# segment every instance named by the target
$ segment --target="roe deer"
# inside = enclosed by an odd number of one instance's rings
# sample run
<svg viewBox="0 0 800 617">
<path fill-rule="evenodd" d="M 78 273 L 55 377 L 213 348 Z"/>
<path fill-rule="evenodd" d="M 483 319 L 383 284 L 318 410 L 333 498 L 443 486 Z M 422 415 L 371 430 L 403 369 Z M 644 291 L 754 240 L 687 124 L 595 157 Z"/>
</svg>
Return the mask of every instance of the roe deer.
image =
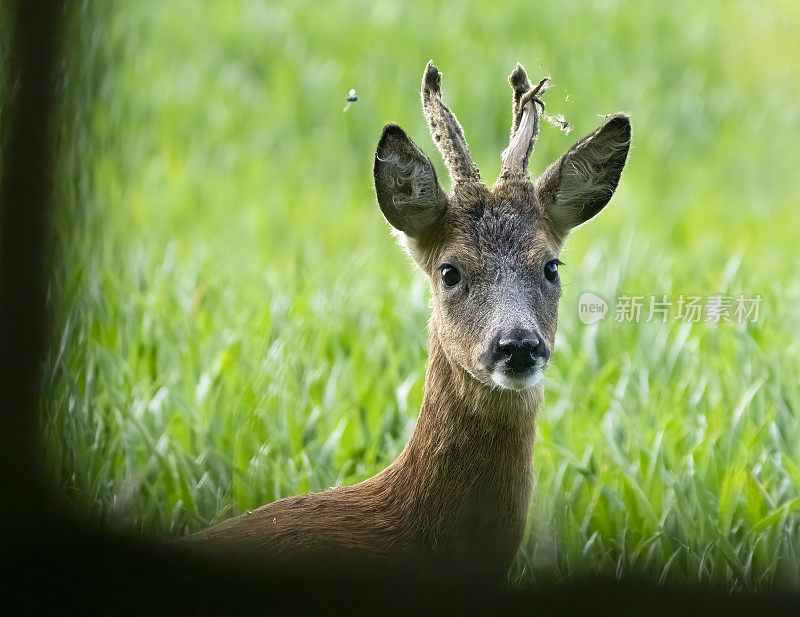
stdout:
<svg viewBox="0 0 800 617">
<path fill-rule="evenodd" d="M 558 255 L 569 230 L 596 215 L 609 201 L 619 181 L 632 137 L 628 115 L 616 114 L 566 152 L 534 182 L 526 170 L 537 134 L 547 78 L 533 86 L 519 63 L 509 78 L 513 90 L 511 143 L 502 155 L 502 174 L 490 190 L 482 182 L 458 120 L 442 102 L 439 70 L 429 62 L 422 80 L 422 106 L 433 139 L 444 158 L 452 183 L 452 194 L 447 196 L 440 186 L 432 163 L 397 124 L 385 125 L 374 159 L 374 179 L 379 207 L 414 261 L 430 279 L 433 309 L 428 328 L 428 359 L 422 405 L 415 430 L 399 457 L 382 472 L 358 484 L 280 500 L 202 531 L 191 537 L 212 544 L 262 549 L 273 557 L 305 555 L 422 556 L 479 561 L 482 569 L 505 574 L 522 540 L 530 494 L 535 413 L 543 398 L 542 376 L 554 345 L 560 288 Z"/>
</svg>

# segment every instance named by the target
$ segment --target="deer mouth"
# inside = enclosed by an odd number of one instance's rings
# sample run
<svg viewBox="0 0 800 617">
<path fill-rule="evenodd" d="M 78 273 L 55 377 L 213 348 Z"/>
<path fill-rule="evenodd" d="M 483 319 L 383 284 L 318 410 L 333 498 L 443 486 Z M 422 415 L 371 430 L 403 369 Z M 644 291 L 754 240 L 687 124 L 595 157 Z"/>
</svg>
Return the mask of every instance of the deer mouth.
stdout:
<svg viewBox="0 0 800 617">
<path fill-rule="evenodd" d="M 491 378 L 493 383 L 502 388 L 517 391 L 526 390 L 532 388 L 540 383 L 543 378 L 546 362 L 542 361 L 536 361 L 532 366 L 526 367 L 521 367 L 510 365 L 504 363 L 497 366 L 491 373 Z"/>
</svg>

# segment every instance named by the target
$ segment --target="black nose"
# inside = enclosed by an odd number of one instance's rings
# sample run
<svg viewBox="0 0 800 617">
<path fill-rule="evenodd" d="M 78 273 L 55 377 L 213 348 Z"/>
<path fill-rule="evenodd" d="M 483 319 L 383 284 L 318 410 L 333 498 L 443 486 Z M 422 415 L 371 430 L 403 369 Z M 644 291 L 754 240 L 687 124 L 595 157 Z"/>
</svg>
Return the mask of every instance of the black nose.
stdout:
<svg viewBox="0 0 800 617">
<path fill-rule="evenodd" d="M 521 372 L 529 370 L 540 359 L 546 361 L 549 357 L 549 352 L 545 343 L 536 333 L 529 331 L 516 331 L 500 337 L 496 346 L 496 363 L 506 359 L 505 369 L 514 372 Z"/>
</svg>

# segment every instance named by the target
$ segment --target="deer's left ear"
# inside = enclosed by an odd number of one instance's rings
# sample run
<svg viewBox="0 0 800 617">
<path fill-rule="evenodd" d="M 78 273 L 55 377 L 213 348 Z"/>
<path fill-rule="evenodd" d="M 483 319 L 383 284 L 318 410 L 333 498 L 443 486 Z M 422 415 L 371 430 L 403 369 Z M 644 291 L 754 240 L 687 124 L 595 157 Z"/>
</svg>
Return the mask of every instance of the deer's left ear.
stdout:
<svg viewBox="0 0 800 617">
<path fill-rule="evenodd" d="M 385 126 L 376 151 L 373 171 L 377 198 L 382 212 L 389 223 L 395 228 L 413 238 L 418 239 L 434 226 L 446 208 L 447 198 L 439 185 L 434 167 L 430 161 L 398 125 L 390 124 Z"/>
<path fill-rule="evenodd" d="M 617 186 L 627 158 L 631 137 L 631 127 L 629 117 L 625 114 L 618 114 L 613 116 L 597 130 L 574 145 L 559 159 L 549 166 L 536 182 L 536 189 L 540 201 L 558 232 L 565 235 L 572 228 L 595 216 L 610 200 Z"/>
</svg>

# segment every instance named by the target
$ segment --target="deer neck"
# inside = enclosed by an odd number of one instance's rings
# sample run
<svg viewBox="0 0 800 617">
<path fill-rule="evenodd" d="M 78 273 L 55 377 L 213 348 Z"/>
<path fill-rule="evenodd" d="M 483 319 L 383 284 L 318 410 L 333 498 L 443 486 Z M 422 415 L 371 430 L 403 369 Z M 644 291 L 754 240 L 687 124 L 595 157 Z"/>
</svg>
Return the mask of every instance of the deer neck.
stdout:
<svg viewBox="0 0 800 617">
<path fill-rule="evenodd" d="M 388 470 L 395 499 L 401 501 L 410 523 L 428 545 L 453 547 L 486 544 L 513 555 L 518 547 L 524 528 L 531 486 L 531 460 L 535 433 L 534 418 L 542 397 L 541 386 L 521 393 L 491 388 L 479 382 L 448 358 L 439 341 L 435 324 L 431 323 L 428 345 L 429 354 L 422 405 L 417 425 L 404 451 Z"/>
</svg>

